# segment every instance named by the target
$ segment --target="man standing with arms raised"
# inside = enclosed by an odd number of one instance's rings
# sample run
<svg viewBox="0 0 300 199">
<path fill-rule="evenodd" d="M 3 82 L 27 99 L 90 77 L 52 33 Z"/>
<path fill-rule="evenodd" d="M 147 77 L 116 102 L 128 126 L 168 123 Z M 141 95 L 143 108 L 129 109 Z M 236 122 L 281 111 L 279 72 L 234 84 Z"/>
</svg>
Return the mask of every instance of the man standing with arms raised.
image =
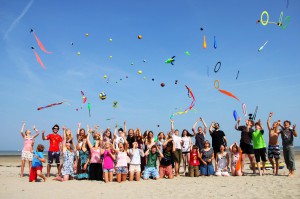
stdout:
<svg viewBox="0 0 300 199">
<path fill-rule="evenodd" d="M 52 129 L 53 133 L 46 136 L 44 134 L 44 130 L 42 133 L 42 139 L 45 140 L 49 140 L 50 142 L 50 144 L 48 152 L 48 156 L 47 173 L 47 177 L 50 177 L 51 164 L 53 163 L 53 159 L 55 159 L 55 162 L 57 166 L 58 171 L 58 175 L 62 174 L 61 173 L 60 168 L 60 150 L 61 146 L 62 138 L 59 134 L 57 134 L 59 130 L 59 126 L 56 124 L 55 124 Z"/>
</svg>

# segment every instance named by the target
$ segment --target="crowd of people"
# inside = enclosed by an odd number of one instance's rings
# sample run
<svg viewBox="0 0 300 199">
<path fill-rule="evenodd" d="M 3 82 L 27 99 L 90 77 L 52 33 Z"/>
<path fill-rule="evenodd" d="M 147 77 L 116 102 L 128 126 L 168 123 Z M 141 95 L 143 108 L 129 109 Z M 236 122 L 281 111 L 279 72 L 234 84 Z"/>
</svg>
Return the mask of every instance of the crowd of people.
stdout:
<svg viewBox="0 0 300 199">
<path fill-rule="evenodd" d="M 280 120 L 275 121 L 271 126 L 271 119 L 274 113 L 270 113 L 267 122 L 269 137 L 268 148 L 264 139 L 264 129 L 260 120 L 254 122 L 251 118 L 247 119 L 245 125 L 240 125 L 240 117 L 236 122 L 235 129 L 241 132 L 240 144 L 236 142 L 229 146 L 224 132 L 220 129 L 220 125 L 216 122 L 212 122 L 209 128 L 212 144 L 206 139 L 207 125 L 201 117 L 195 123 L 192 128 L 192 134 L 185 128 L 180 135 L 179 130 L 174 128 L 174 121 L 171 120 L 171 130 L 167 133 L 159 132 L 155 139 L 153 131 L 147 130 L 143 134 L 139 128 L 127 130 L 126 121 L 121 129 L 116 125 L 113 134 L 109 128 L 99 131 L 97 127 L 84 129 L 79 122 L 76 137 L 73 137 L 70 129 L 62 126 L 63 136 L 58 134 L 60 127 L 56 123 L 52 129 L 52 133 L 47 135 L 42 130 L 42 140 L 49 140 L 48 161 L 44 157 L 43 152 L 45 147 L 40 143 L 34 151 L 34 139 L 40 134 L 34 125 L 33 129 L 36 133 L 33 137 L 30 130 L 24 131 L 25 123 L 22 124 L 21 134 L 24 140 L 24 147 L 22 151 L 22 163 L 20 176 L 23 177 L 25 164 L 28 160 L 30 169 L 29 182 L 36 181 L 38 176 L 45 181 L 50 177 L 51 169 L 55 162 L 57 169 L 57 173 L 54 180 L 61 181 L 67 181 L 72 179 L 83 180 L 94 180 L 108 182 L 112 182 L 115 176 L 117 182 L 139 180 L 166 178 L 171 179 L 180 175 L 181 163 L 183 170 L 183 175 L 193 177 L 214 175 L 219 176 L 239 176 L 246 175 L 245 168 L 245 160 L 248 155 L 253 173 L 256 174 L 256 167 L 258 171 L 257 176 L 266 174 L 265 164 L 268 158 L 272 166 L 274 175 L 278 175 L 280 154 L 279 135 L 281 135 L 284 160 L 290 176 L 294 176 L 295 163 L 293 143 L 294 137 L 297 137 L 296 125 L 291 126 L 291 121 L 285 120 L 282 125 Z M 43 165 L 47 161 L 47 172 L 45 177 L 42 171 Z M 199 120 L 203 125 L 197 127 Z M 193 143 L 191 137 L 195 137 L 195 143 Z"/>
</svg>

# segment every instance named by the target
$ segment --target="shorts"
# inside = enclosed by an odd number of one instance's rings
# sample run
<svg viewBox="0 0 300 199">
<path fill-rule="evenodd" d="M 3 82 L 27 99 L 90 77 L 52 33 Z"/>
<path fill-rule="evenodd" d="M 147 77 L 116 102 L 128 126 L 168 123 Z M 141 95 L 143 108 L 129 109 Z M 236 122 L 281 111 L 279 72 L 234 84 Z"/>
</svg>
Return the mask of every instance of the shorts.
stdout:
<svg viewBox="0 0 300 199">
<path fill-rule="evenodd" d="M 182 151 L 182 154 L 186 154 L 185 155 L 190 153 L 190 151 Z"/>
<path fill-rule="evenodd" d="M 110 169 L 104 169 L 103 167 L 103 172 L 113 172 L 114 170 L 114 168 Z"/>
<path fill-rule="evenodd" d="M 181 161 L 182 156 L 182 152 L 181 149 L 176 149 L 174 153 L 174 162 L 180 163 Z"/>
<path fill-rule="evenodd" d="M 252 145 L 251 144 L 247 144 L 242 142 L 240 144 L 241 151 L 242 149 L 242 154 L 254 154 L 254 150 Z"/>
<path fill-rule="evenodd" d="M 198 177 L 200 174 L 199 166 L 189 166 L 189 177 Z"/>
<path fill-rule="evenodd" d="M 32 161 L 33 159 L 33 153 L 32 153 L 29 151 L 22 151 L 22 157 L 21 155 L 22 160 Z"/>
<path fill-rule="evenodd" d="M 172 165 L 166 166 L 160 165 L 159 168 L 159 172 L 160 178 L 164 178 L 162 177 L 167 176 L 170 180 L 170 178 L 174 178 L 173 177 Z"/>
<path fill-rule="evenodd" d="M 159 176 L 159 174 L 157 168 L 153 167 L 150 167 L 146 166 L 144 172 L 143 177 L 144 179 L 148 179 L 150 176 L 150 175 L 154 178 L 158 178 Z"/>
<path fill-rule="evenodd" d="M 206 176 L 210 175 L 214 175 L 215 171 L 214 173 L 214 168 L 212 164 L 211 163 L 206 165 L 202 164 L 200 166 L 200 171 L 201 175 L 205 175 Z"/>
<path fill-rule="evenodd" d="M 279 145 L 269 145 L 268 148 L 268 158 L 272 158 L 274 157 L 276 159 L 280 159 L 280 150 Z"/>
<path fill-rule="evenodd" d="M 141 168 L 140 164 L 130 164 L 129 168 L 129 172 L 141 172 Z"/>
<path fill-rule="evenodd" d="M 125 165 L 125 167 L 116 167 L 116 173 L 119 174 L 127 174 L 128 173 L 128 169 Z"/>
<path fill-rule="evenodd" d="M 48 164 L 52 164 L 53 163 L 53 159 L 55 159 L 55 163 L 58 164 L 60 164 L 60 152 L 54 152 L 48 151 Z"/>
<path fill-rule="evenodd" d="M 33 167 L 35 168 L 31 167 L 29 178 L 29 182 L 36 181 L 37 179 L 37 172 L 38 170 L 42 172 L 42 168 L 44 167 L 41 166 L 37 166 L 39 167 Z"/>
<path fill-rule="evenodd" d="M 254 149 L 254 151 L 256 162 L 260 162 L 260 157 L 262 161 L 265 162 L 267 161 L 266 154 L 266 148 L 262 148 L 258 149 Z"/>
</svg>

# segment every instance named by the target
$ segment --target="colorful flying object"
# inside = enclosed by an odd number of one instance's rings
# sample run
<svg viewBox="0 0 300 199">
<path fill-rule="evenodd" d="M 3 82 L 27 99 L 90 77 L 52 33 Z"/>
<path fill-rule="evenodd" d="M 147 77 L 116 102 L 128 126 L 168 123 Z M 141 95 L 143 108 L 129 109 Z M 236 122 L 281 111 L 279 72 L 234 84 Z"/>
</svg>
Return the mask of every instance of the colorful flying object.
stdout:
<svg viewBox="0 0 300 199">
<path fill-rule="evenodd" d="M 37 52 L 36 52 L 34 47 L 31 47 L 31 48 L 33 51 L 36 57 L 37 62 L 46 70 L 46 68 L 39 56 Z"/>
<path fill-rule="evenodd" d="M 190 56 L 190 55 L 189 51 L 186 51 L 185 54 L 189 56 Z"/>
<path fill-rule="evenodd" d="M 175 56 L 174 56 L 170 58 L 165 61 L 165 63 L 169 64 L 169 63 L 173 65 L 174 65 L 173 61 L 174 63 L 175 59 L 174 60 Z"/>
<path fill-rule="evenodd" d="M 81 92 L 83 101 L 83 103 L 86 103 L 87 99 L 84 94 L 82 90 Z"/>
<path fill-rule="evenodd" d="M 48 54 L 51 54 L 52 52 L 47 51 L 40 40 L 39 39 L 33 30 L 32 28 L 30 32 L 31 34 L 32 32 L 41 50 Z"/>
<path fill-rule="evenodd" d="M 113 108 L 117 108 L 118 106 L 117 107 L 118 102 L 116 101 L 114 101 L 113 104 Z"/>
<path fill-rule="evenodd" d="M 238 118 L 238 115 L 235 109 L 233 112 L 233 116 L 235 120 L 236 122 Z"/>
<path fill-rule="evenodd" d="M 89 116 L 90 118 L 91 116 L 91 112 L 90 114 L 91 107 L 89 102 L 88 104 Z"/>
<path fill-rule="evenodd" d="M 214 36 L 214 47 L 216 50 L 217 47 L 216 36 Z"/>
<path fill-rule="evenodd" d="M 262 51 L 265 46 L 268 42 L 267 40 L 258 50 L 260 53 Z"/>
<path fill-rule="evenodd" d="M 102 100 L 105 100 L 106 98 L 106 94 L 103 92 L 99 94 L 99 98 Z"/>
<path fill-rule="evenodd" d="M 244 116 L 247 116 L 247 111 L 246 104 L 244 103 L 242 103 L 242 108 Z"/>
<path fill-rule="evenodd" d="M 192 101 L 189 107 L 183 111 L 179 111 L 175 113 L 174 113 L 170 116 L 171 120 L 175 115 L 180 115 L 188 113 L 189 110 L 192 110 L 195 104 L 196 100 L 192 91 L 189 87 L 185 85 L 185 86 L 187 89 L 189 94 L 187 95 L 191 96 L 192 100 Z"/>
<path fill-rule="evenodd" d="M 203 47 L 205 50 L 207 46 L 206 41 L 206 36 L 204 34 L 203 41 Z"/>
<path fill-rule="evenodd" d="M 235 95 L 228 91 L 219 89 L 220 84 L 219 81 L 220 80 L 215 80 L 214 85 L 215 88 L 220 92 L 226 95 L 235 99 L 239 101 L 239 100 Z"/>
<path fill-rule="evenodd" d="M 61 102 L 50 104 L 46 106 L 42 107 L 38 107 L 37 110 L 40 110 L 54 106 L 63 104 L 65 102 L 63 101 Z"/>
</svg>

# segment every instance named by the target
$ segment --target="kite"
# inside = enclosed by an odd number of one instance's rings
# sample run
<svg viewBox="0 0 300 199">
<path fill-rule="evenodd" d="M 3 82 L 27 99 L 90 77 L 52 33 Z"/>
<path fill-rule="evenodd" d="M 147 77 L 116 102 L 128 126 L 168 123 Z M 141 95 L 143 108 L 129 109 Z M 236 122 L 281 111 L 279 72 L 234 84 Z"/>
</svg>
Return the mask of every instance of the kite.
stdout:
<svg viewBox="0 0 300 199">
<path fill-rule="evenodd" d="M 220 70 L 221 66 L 221 62 L 220 61 L 218 62 L 217 63 L 214 68 L 214 72 L 216 73 Z M 217 66 L 217 65 L 219 65 L 218 69 Z"/>
<path fill-rule="evenodd" d="M 65 102 L 63 101 L 61 102 L 59 102 L 47 105 L 47 106 L 42 107 L 38 107 L 37 110 L 40 110 L 54 106 L 63 104 Z"/>
<path fill-rule="evenodd" d="M 189 87 L 185 85 L 185 87 L 186 87 L 188 91 L 188 95 L 192 98 L 192 101 L 189 107 L 184 111 L 179 111 L 175 113 L 173 113 L 170 117 L 171 120 L 175 115 L 180 115 L 188 113 L 189 110 L 192 110 L 195 104 L 196 100 L 193 93 Z"/>
<path fill-rule="evenodd" d="M 216 50 L 217 47 L 216 36 L 214 36 L 214 47 Z"/>
<path fill-rule="evenodd" d="M 138 35 L 138 39 L 142 39 L 142 35 Z"/>
<path fill-rule="evenodd" d="M 239 69 L 237 73 L 236 79 L 237 81 L 239 74 Z"/>
<path fill-rule="evenodd" d="M 138 74 L 142 74 L 142 71 L 140 70 L 139 69 Z"/>
<path fill-rule="evenodd" d="M 248 115 L 247 114 L 247 111 L 245 103 L 243 103 L 242 106 L 244 116 Z"/>
<path fill-rule="evenodd" d="M 179 83 L 178 82 L 178 80 L 175 80 L 175 84 Z"/>
<path fill-rule="evenodd" d="M 235 109 L 233 112 L 233 116 L 235 120 L 236 122 L 238 118 L 238 115 Z"/>
<path fill-rule="evenodd" d="M 46 68 L 39 56 L 37 52 L 36 52 L 34 47 L 31 47 L 36 57 L 38 63 L 46 70 Z"/>
<path fill-rule="evenodd" d="M 256 106 L 256 110 L 255 108 L 254 114 L 249 114 L 249 119 L 251 120 L 255 120 L 258 108 L 258 106 Z"/>
<path fill-rule="evenodd" d="M 203 41 L 203 47 L 205 50 L 207 46 L 206 43 L 206 38 L 204 34 Z"/>
<path fill-rule="evenodd" d="M 235 99 L 239 101 L 239 100 L 235 95 L 228 91 L 219 89 L 220 85 L 219 80 L 215 80 L 214 85 L 215 88 L 220 92 L 226 95 Z"/>
<path fill-rule="evenodd" d="M 86 103 L 87 99 L 84 94 L 82 90 L 81 92 L 83 101 L 83 103 Z"/>
<path fill-rule="evenodd" d="M 190 56 L 190 53 L 187 51 L 184 53 L 189 56 Z"/>
<path fill-rule="evenodd" d="M 37 36 L 33 30 L 32 28 L 30 32 L 33 33 L 34 36 L 41 50 L 48 54 L 51 54 L 52 52 L 47 51 Z"/>
<path fill-rule="evenodd" d="M 90 103 L 88 103 L 89 116 L 90 118 L 91 116 L 90 112 L 91 108 Z"/>
<path fill-rule="evenodd" d="M 200 28 L 201 31 L 205 30 L 203 29 L 205 28 Z"/>
<path fill-rule="evenodd" d="M 169 64 L 170 62 L 173 66 L 174 65 L 173 61 L 174 63 L 175 59 L 174 60 L 175 56 L 174 56 L 170 58 L 165 61 L 165 63 Z"/>
<path fill-rule="evenodd" d="M 164 87 L 166 85 L 163 83 L 161 83 L 161 87 Z"/>
<path fill-rule="evenodd" d="M 267 40 L 258 50 L 260 53 L 262 51 L 265 46 L 268 42 Z"/>
</svg>

